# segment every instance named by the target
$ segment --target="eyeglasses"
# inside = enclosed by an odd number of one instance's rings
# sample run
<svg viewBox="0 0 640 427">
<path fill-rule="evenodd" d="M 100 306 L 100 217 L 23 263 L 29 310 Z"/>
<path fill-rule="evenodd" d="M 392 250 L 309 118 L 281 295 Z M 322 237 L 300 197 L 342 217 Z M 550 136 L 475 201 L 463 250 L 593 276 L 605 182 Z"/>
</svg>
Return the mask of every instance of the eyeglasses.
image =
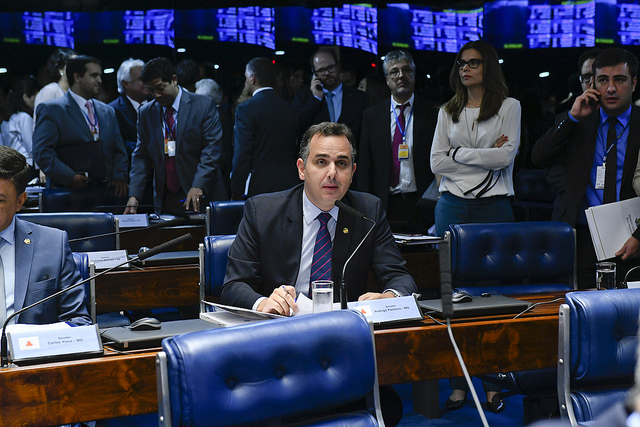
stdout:
<svg viewBox="0 0 640 427">
<path fill-rule="evenodd" d="M 586 84 L 591 83 L 591 82 L 593 78 L 593 74 L 591 73 L 580 74 L 579 78 L 581 82 Z"/>
<path fill-rule="evenodd" d="M 332 74 L 337 70 L 337 65 L 335 64 L 322 68 L 314 70 L 316 75 L 329 73 Z"/>
<path fill-rule="evenodd" d="M 460 69 L 462 69 L 466 66 L 468 65 L 470 69 L 474 69 L 478 68 L 481 63 L 483 63 L 483 60 L 474 58 L 475 59 L 470 59 L 469 61 L 461 60 L 457 60 L 456 62 Z"/>
<path fill-rule="evenodd" d="M 415 71 L 412 68 L 408 67 L 404 67 L 400 69 L 398 68 L 394 68 L 390 70 L 389 69 L 388 76 L 390 77 L 395 79 L 395 78 L 399 77 L 401 71 L 403 75 L 413 75 Z"/>
</svg>

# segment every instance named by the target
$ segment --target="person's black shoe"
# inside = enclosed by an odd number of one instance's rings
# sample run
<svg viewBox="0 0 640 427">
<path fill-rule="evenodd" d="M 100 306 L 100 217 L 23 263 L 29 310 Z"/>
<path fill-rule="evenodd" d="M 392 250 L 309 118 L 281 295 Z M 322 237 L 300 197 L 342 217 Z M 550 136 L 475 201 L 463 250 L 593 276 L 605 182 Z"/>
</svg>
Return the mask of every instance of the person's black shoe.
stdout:
<svg viewBox="0 0 640 427">
<path fill-rule="evenodd" d="M 445 401 L 445 406 L 447 410 L 457 410 L 463 407 L 464 404 L 466 399 L 460 400 L 455 400 L 447 399 L 446 403 Z"/>
<path fill-rule="evenodd" d="M 505 408 L 505 404 L 500 393 L 499 393 L 495 395 L 494 395 L 491 401 L 492 402 L 487 401 L 487 409 L 492 412 L 497 413 L 498 413 L 502 412 Z"/>
</svg>

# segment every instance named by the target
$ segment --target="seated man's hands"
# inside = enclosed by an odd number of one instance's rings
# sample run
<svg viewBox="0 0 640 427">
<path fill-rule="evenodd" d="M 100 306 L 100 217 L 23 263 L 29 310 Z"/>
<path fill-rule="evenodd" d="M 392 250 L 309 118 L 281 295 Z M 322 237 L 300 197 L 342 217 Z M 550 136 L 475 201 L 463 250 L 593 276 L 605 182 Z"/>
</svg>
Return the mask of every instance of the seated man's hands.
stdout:
<svg viewBox="0 0 640 427">
<path fill-rule="evenodd" d="M 257 311 L 261 312 L 277 314 L 288 316 L 290 315 L 291 311 L 296 312 L 299 310 L 295 301 L 296 295 L 295 287 L 286 285 L 284 285 L 275 289 L 269 297 L 260 302 L 257 308 Z"/>
<path fill-rule="evenodd" d="M 620 256 L 622 260 L 626 260 L 632 257 L 638 256 L 637 252 L 639 245 L 640 247 L 640 242 L 635 238 L 632 235 L 624 244 L 622 248 L 617 252 L 615 254 L 616 256 Z"/>
<path fill-rule="evenodd" d="M 395 295 L 389 292 L 379 293 L 371 292 L 367 292 L 359 297 L 358 300 L 359 301 L 373 300 L 378 299 L 395 298 Z"/>
</svg>

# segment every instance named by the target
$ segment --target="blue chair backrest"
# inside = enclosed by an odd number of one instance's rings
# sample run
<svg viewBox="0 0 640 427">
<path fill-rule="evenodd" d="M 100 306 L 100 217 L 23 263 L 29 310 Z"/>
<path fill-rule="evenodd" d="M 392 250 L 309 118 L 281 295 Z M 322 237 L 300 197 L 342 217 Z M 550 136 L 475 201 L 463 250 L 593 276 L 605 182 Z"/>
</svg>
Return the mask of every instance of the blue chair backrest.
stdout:
<svg viewBox="0 0 640 427">
<path fill-rule="evenodd" d="M 61 212 L 90 212 L 94 211 L 107 212 L 116 212 L 120 213 L 123 211 L 122 204 L 126 202 L 126 198 L 117 198 L 113 190 L 106 187 L 96 187 L 98 188 L 76 189 L 73 190 L 65 188 L 49 188 L 43 189 L 40 201 L 40 212 L 50 213 Z"/>
<path fill-rule="evenodd" d="M 223 235 L 221 236 L 205 236 L 204 243 L 205 250 L 204 255 L 204 265 L 205 295 L 216 296 L 220 296 L 224 282 L 229 249 L 235 238 L 235 235 Z"/>
<path fill-rule="evenodd" d="M 90 276 L 89 257 L 86 253 L 73 252 L 74 260 L 77 266 L 80 273 L 82 280 L 86 279 Z M 85 304 L 89 313 L 91 313 L 91 294 L 90 283 L 88 282 L 83 285 L 85 292 Z"/>
<path fill-rule="evenodd" d="M 638 317 L 640 313 L 640 289 L 622 289 L 618 290 L 574 292 L 566 294 L 565 303 L 560 307 L 559 360 L 569 361 L 558 365 L 558 391 L 562 416 L 569 419 L 573 425 L 592 420 L 615 404 L 625 400 L 629 388 L 633 385 L 638 343 Z"/>
<path fill-rule="evenodd" d="M 575 281 L 575 232 L 568 224 L 560 222 L 542 221 L 538 222 L 457 224 L 449 226 L 450 236 L 451 266 L 453 286 L 475 295 L 491 291 L 497 291 L 503 294 L 546 292 L 561 290 L 573 290 Z"/>
<path fill-rule="evenodd" d="M 215 201 L 210 203 L 207 212 L 207 216 L 206 220 L 207 224 L 207 235 L 227 235 L 236 234 L 243 216 L 244 206 L 245 201 Z"/>
<path fill-rule="evenodd" d="M 267 426 L 266 422 L 299 415 L 309 411 L 326 411 L 369 395 L 377 402 L 377 376 L 374 344 L 372 330 L 364 317 L 360 313 L 345 310 L 304 316 L 264 321 L 231 328 L 214 329 L 177 336 L 163 340 L 163 351 L 158 355 L 159 401 L 159 416 L 165 416 L 163 425 L 195 425 L 224 426 L 258 424 Z M 364 410 L 359 416 L 368 422 L 359 425 L 376 425 L 376 418 Z M 341 414 L 334 415 L 335 422 L 344 421 Z M 170 417 L 172 424 L 166 423 Z"/>
<path fill-rule="evenodd" d="M 110 213 L 95 213 L 76 212 L 72 213 L 31 213 L 17 214 L 20 219 L 42 225 L 60 229 L 67 232 L 70 240 L 80 238 L 115 232 L 115 224 L 114 215 Z M 116 235 L 90 239 L 69 243 L 73 252 L 86 252 L 112 250 L 116 249 Z"/>
</svg>

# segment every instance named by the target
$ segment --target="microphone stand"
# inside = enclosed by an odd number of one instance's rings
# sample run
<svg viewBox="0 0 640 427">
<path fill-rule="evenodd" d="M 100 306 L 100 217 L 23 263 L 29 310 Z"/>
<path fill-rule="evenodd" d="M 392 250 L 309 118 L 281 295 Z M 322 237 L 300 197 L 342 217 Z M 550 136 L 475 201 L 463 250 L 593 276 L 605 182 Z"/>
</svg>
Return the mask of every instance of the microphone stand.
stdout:
<svg viewBox="0 0 640 427">
<path fill-rule="evenodd" d="M 28 306 L 16 311 L 6 318 L 2 328 L 2 334 L 0 340 L 1 352 L 0 357 L 2 368 L 8 367 L 8 351 L 6 329 L 11 320 L 20 314 L 38 305 L 42 304 L 55 298 L 66 292 L 101 276 L 111 271 L 128 263 L 143 260 L 166 250 L 170 248 L 187 242 L 193 239 L 190 233 L 189 233 L 166 242 L 138 255 L 134 256 L 131 260 L 127 260 L 115 266 L 109 268 L 93 276 L 76 283 L 59 291 Z"/>
</svg>

